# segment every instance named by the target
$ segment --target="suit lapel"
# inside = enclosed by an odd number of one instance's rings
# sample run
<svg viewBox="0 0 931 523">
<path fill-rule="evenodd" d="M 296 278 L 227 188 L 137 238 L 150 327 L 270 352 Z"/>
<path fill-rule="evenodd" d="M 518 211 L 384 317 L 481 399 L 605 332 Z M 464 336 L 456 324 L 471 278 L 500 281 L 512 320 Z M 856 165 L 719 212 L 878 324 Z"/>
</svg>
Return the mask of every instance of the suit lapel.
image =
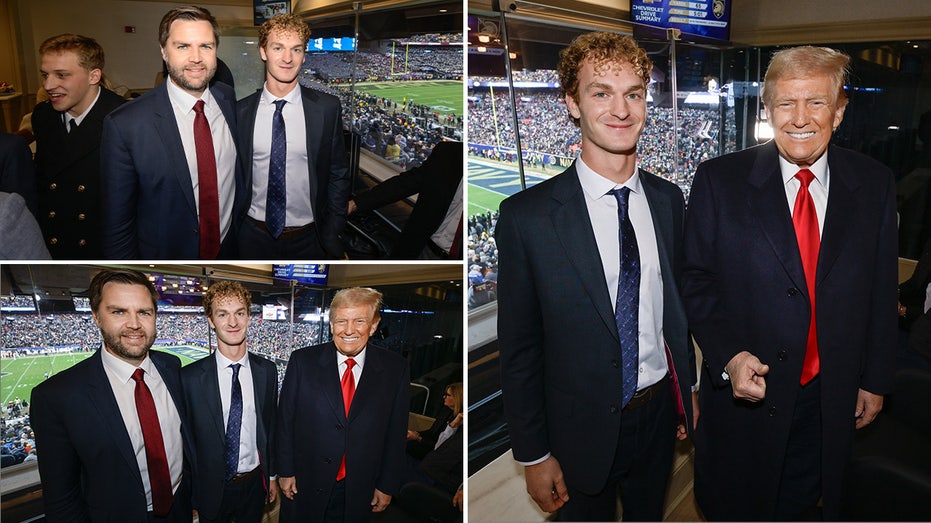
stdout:
<svg viewBox="0 0 931 523">
<path fill-rule="evenodd" d="M 378 350 L 374 350 L 370 343 L 366 349 L 366 356 L 365 363 L 359 383 L 354 394 L 349 414 L 348 421 L 351 422 L 359 416 L 361 412 L 365 410 L 367 405 L 372 404 L 377 402 L 375 396 L 383 393 L 384 389 L 380 384 L 384 368 Z"/>
<path fill-rule="evenodd" d="M 552 226 L 564 250 L 564 254 L 577 273 L 599 316 L 614 337 L 618 337 L 612 304 L 605 283 L 604 272 L 581 185 L 574 165 L 556 177 L 552 193 L 556 206 L 551 215 Z"/>
<path fill-rule="evenodd" d="M 216 358 L 215 354 L 207 355 L 208 361 L 201 367 L 202 371 L 201 381 L 204 393 L 202 399 L 207 403 L 208 411 L 212 413 L 211 417 L 220 441 L 225 443 L 225 431 L 224 427 L 222 403 L 219 388 L 219 383 Z"/>
<path fill-rule="evenodd" d="M 257 420 L 256 426 L 257 434 L 257 440 L 262 448 L 261 442 L 265 441 L 264 425 L 263 420 L 266 406 L 265 403 L 265 396 L 264 392 L 267 386 L 267 382 L 270 378 L 258 361 L 260 357 L 256 356 L 251 353 L 248 353 L 253 384 L 254 394 L 254 401 L 256 406 Z M 275 408 L 275 406 L 271 406 L 267 408 Z"/>
<path fill-rule="evenodd" d="M 767 240 L 784 269 L 795 284 L 797 289 L 807 296 L 808 292 L 794 228 L 785 195 L 785 190 L 779 166 L 775 144 L 772 143 L 761 148 L 752 168 L 748 181 L 751 186 L 747 200 L 749 214 L 756 217 Z"/>
<path fill-rule="evenodd" d="M 249 195 L 251 196 L 253 171 L 253 154 L 254 130 L 256 115 L 261 95 L 261 90 L 247 99 L 245 109 L 240 112 L 240 134 L 239 139 L 240 147 L 241 165 L 244 172 L 245 186 Z"/>
<path fill-rule="evenodd" d="M 337 418 L 346 422 L 346 417 L 343 406 L 342 395 L 336 360 L 336 346 L 330 341 L 320 352 L 317 363 L 319 365 L 325 397 Z"/>
<path fill-rule="evenodd" d="M 674 229 L 672 221 L 673 214 L 669 199 L 654 186 L 655 180 L 641 170 L 640 177 L 645 196 L 648 202 L 656 236 L 660 265 L 664 286 L 675 286 L 674 272 L 670 261 L 672 252 Z"/>
<path fill-rule="evenodd" d="M 106 433 L 111 436 L 117 453 L 121 456 L 141 486 L 142 480 L 130 437 L 123 421 L 122 415 L 110 385 L 110 381 L 105 372 L 100 351 L 105 349 L 101 348 L 92 356 L 90 364 L 90 379 L 87 386 L 88 402 L 98 413 L 106 428 Z"/>
<path fill-rule="evenodd" d="M 315 221 L 320 219 L 326 209 L 317 209 L 315 195 L 319 194 L 318 178 L 315 170 L 316 160 L 314 156 L 324 141 L 321 132 L 324 127 L 323 116 L 316 103 L 317 93 L 312 89 L 301 88 L 306 134 L 306 150 L 308 166 L 310 201 Z"/>
<path fill-rule="evenodd" d="M 167 165 L 173 166 L 171 170 L 179 186 L 192 213 L 196 216 L 197 212 L 190 169 L 189 169 L 182 142 L 167 89 L 167 80 L 156 88 L 154 108 L 153 123 L 167 157 Z"/>
<path fill-rule="evenodd" d="M 830 147 L 828 159 L 831 177 L 827 207 L 825 213 L 818 263 L 816 285 L 821 283 L 830 272 L 846 241 L 848 229 L 851 225 L 851 217 L 856 215 L 856 208 L 854 193 L 859 187 L 859 180 L 856 176 L 857 171 L 856 167 L 847 164 L 846 159 L 836 147 Z"/>
</svg>

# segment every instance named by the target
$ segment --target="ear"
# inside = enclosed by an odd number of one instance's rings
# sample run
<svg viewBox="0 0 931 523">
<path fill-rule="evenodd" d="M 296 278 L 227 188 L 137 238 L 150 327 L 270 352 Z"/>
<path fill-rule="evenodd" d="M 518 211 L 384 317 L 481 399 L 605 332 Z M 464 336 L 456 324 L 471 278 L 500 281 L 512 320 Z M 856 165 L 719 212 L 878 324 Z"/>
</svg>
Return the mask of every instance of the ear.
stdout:
<svg viewBox="0 0 931 523">
<path fill-rule="evenodd" d="M 207 319 L 209 326 L 211 329 L 216 330 L 216 327 L 214 323 L 210 317 L 208 315 Z"/>
<path fill-rule="evenodd" d="M 100 83 L 102 75 L 102 71 L 98 68 L 93 68 L 89 73 L 89 83 L 92 85 Z"/>
<path fill-rule="evenodd" d="M 263 62 L 267 62 L 267 55 L 265 50 L 263 46 L 259 48 L 260 52 L 260 56 Z"/>
<path fill-rule="evenodd" d="M 848 101 L 846 97 L 841 100 L 838 100 L 837 105 L 834 116 L 833 125 L 833 130 L 836 130 L 840 125 L 842 121 Z"/>
<path fill-rule="evenodd" d="M 369 336 L 373 335 L 376 331 L 380 320 L 378 321 L 374 321 L 371 326 L 370 329 Z"/>
<path fill-rule="evenodd" d="M 569 94 L 565 94 L 565 102 L 571 116 L 576 119 L 580 119 L 581 115 L 578 104 L 574 98 Z"/>
<path fill-rule="evenodd" d="M 96 312 L 92 311 L 92 317 L 97 327 L 100 328 L 100 322 L 98 316 Z"/>
<path fill-rule="evenodd" d="M 167 53 L 165 47 L 160 47 L 161 54 L 163 61 L 167 63 L 168 61 L 167 57 Z"/>
</svg>

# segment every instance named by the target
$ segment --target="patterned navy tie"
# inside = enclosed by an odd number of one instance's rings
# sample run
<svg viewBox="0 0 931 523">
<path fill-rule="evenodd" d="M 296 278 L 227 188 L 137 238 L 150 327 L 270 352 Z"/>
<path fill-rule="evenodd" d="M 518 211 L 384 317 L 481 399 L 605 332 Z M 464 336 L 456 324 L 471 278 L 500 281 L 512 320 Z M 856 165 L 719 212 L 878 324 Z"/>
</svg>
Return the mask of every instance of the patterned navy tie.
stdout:
<svg viewBox="0 0 931 523">
<path fill-rule="evenodd" d="M 273 116 L 272 137 L 266 208 L 266 225 L 271 235 L 277 239 L 281 234 L 285 226 L 286 204 L 286 134 L 282 111 L 286 101 L 282 99 L 274 101 L 276 108 Z"/>
<path fill-rule="evenodd" d="M 227 425 L 226 438 L 226 479 L 228 480 L 235 476 L 238 471 L 240 440 L 240 433 L 243 408 L 242 391 L 238 376 L 241 365 L 237 363 L 230 365 L 233 371 L 232 377 L 231 400 Z"/>
<path fill-rule="evenodd" d="M 639 300 L 640 288 L 640 258 L 634 229 L 628 215 L 628 201 L 630 190 L 627 186 L 608 192 L 617 199 L 618 209 L 620 257 L 620 269 L 615 310 L 615 319 L 621 345 L 622 373 L 622 407 L 628 403 L 637 391 L 639 350 L 638 331 Z"/>
</svg>

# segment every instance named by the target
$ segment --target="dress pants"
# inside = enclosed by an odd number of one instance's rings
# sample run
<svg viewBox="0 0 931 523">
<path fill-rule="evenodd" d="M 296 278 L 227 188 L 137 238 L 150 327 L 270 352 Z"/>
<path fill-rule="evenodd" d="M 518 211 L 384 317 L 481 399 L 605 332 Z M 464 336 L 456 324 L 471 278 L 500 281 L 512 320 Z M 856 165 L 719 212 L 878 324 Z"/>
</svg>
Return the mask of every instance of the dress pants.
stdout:
<svg viewBox="0 0 931 523">
<path fill-rule="evenodd" d="M 227 523 L 231 521 L 238 523 L 260 523 L 263 517 L 265 496 L 261 469 L 247 478 L 240 481 L 225 481 L 224 491 L 218 514 L 213 518 L 208 518 L 199 513 L 199 523 Z"/>
<path fill-rule="evenodd" d="M 816 507 L 821 495 L 821 458 L 822 454 L 821 391 L 821 377 L 816 377 L 805 386 L 801 386 L 796 400 L 791 429 L 784 459 L 781 480 L 776 502 L 775 519 L 781 521 L 794 521 L 820 519 Z"/>
<path fill-rule="evenodd" d="M 324 514 L 324 523 L 345 523 L 346 503 L 346 491 L 345 480 L 341 480 L 336 482 L 333 487 Z"/>
<path fill-rule="evenodd" d="M 661 521 L 663 517 L 663 507 L 674 455 L 677 422 L 669 386 L 662 386 L 655 397 L 648 403 L 637 409 L 622 411 L 620 428 L 615 456 L 607 483 L 602 491 L 594 495 L 582 493 L 572 487 L 571 479 L 567 478 L 570 501 L 559 510 L 556 521 L 617 521 L 617 498 L 620 493 L 624 521 Z"/>
<path fill-rule="evenodd" d="M 239 230 L 239 258 L 244 259 L 306 260 L 322 260 L 328 258 L 318 238 L 318 232 L 315 227 L 296 238 L 274 238 L 249 218 L 244 218 Z"/>
</svg>

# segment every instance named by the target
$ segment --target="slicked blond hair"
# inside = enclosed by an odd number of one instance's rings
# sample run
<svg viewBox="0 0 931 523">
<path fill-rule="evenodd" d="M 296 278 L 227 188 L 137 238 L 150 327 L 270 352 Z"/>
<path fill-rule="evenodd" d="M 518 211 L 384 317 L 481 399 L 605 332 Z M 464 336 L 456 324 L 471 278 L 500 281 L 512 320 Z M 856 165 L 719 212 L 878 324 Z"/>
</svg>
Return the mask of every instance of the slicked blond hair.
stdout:
<svg viewBox="0 0 931 523">
<path fill-rule="evenodd" d="M 765 74 L 762 97 L 765 106 L 772 107 L 774 100 L 776 82 L 783 79 L 798 79 L 805 78 L 815 75 L 826 75 L 831 78 L 836 96 L 835 102 L 846 103 L 846 96 L 843 89 L 849 71 L 850 57 L 841 51 L 825 47 L 801 46 L 778 51 L 774 54 Z"/>
</svg>

